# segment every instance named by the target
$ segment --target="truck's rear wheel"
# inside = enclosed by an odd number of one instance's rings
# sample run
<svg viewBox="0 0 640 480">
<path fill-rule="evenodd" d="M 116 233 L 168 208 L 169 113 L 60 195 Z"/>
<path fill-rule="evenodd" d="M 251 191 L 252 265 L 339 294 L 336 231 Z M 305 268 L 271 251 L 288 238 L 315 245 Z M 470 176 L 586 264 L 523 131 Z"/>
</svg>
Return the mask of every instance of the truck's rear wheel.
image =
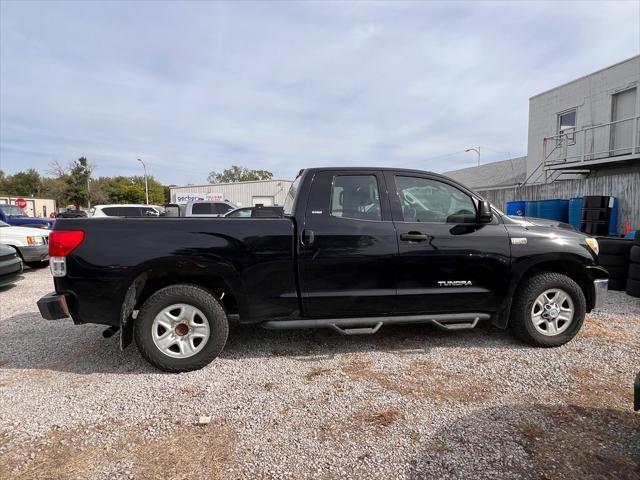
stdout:
<svg viewBox="0 0 640 480">
<path fill-rule="evenodd" d="M 228 335 L 228 321 L 223 308 L 213 295 L 198 286 L 185 284 L 179 284 L 163 288 L 152 295 L 143 305 L 135 322 L 134 332 L 136 343 L 141 354 L 144 358 L 159 369 L 169 372 L 185 372 L 199 369 L 205 366 L 218 356 L 223 349 Z"/>
<path fill-rule="evenodd" d="M 586 309 L 586 301 L 582 290 L 574 280 L 562 274 L 549 272 L 535 275 L 524 280 L 517 293 L 512 307 L 510 325 L 517 337 L 531 345 L 541 347 L 553 347 L 563 345 L 572 339 L 580 329 L 584 320 Z"/>
</svg>

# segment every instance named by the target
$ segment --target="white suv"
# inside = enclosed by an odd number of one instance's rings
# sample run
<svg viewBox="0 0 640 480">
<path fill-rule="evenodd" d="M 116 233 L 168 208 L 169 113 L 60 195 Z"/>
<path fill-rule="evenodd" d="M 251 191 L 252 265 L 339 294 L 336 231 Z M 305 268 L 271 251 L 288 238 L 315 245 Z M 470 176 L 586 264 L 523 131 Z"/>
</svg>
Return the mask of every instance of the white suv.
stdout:
<svg viewBox="0 0 640 480">
<path fill-rule="evenodd" d="M 157 217 L 161 215 L 158 209 L 151 205 L 135 204 L 113 204 L 109 205 L 97 205 L 90 210 L 90 217 L 96 217 Z"/>
</svg>

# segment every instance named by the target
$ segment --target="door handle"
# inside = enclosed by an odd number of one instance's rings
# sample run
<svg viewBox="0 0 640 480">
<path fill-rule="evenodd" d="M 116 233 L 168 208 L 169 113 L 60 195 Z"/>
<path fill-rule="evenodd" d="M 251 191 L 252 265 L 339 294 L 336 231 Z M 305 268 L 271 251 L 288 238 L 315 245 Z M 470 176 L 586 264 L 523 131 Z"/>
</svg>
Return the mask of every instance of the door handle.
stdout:
<svg viewBox="0 0 640 480">
<path fill-rule="evenodd" d="M 429 239 L 429 235 L 424 234 L 420 232 L 412 231 L 411 232 L 405 233 L 400 235 L 400 239 L 403 241 L 416 242 L 421 242 Z"/>
<path fill-rule="evenodd" d="M 302 244 L 306 246 L 310 246 L 314 243 L 315 237 L 314 231 L 309 229 L 305 229 L 302 233 Z"/>
</svg>

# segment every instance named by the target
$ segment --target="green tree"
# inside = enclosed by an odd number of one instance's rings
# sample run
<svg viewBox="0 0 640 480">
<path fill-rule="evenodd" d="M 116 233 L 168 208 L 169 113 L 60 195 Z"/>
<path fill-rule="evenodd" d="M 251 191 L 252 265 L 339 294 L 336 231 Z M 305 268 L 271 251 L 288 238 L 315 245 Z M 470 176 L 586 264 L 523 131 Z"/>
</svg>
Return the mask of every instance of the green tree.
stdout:
<svg viewBox="0 0 640 480">
<path fill-rule="evenodd" d="M 248 181 L 265 180 L 269 180 L 273 178 L 273 173 L 265 170 L 251 170 L 243 166 L 238 166 L 234 165 L 226 169 L 221 173 L 212 171 L 206 179 L 211 183 L 230 183 Z"/>
<path fill-rule="evenodd" d="M 40 193 L 42 189 L 42 179 L 39 173 L 34 169 L 30 169 L 25 172 L 18 172 L 15 174 L 4 178 L 2 190 L 9 195 L 20 196 L 37 197 Z"/>
<path fill-rule="evenodd" d="M 70 169 L 65 179 L 67 184 L 64 194 L 69 203 L 73 203 L 78 208 L 82 205 L 86 205 L 89 197 L 88 184 L 92 169 L 88 161 L 85 157 L 81 157 L 70 165 Z"/>
</svg>

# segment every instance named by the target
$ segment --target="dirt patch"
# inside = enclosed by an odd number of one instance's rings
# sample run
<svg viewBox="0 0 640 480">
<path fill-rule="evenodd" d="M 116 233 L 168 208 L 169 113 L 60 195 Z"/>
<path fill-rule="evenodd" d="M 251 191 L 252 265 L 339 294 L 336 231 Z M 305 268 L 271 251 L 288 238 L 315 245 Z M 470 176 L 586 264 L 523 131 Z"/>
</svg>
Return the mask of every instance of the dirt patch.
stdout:
<svg viewBox="0 0 640 480">
<path fill-rule="evenodd" d="M 361 434 L 363 430 L 368 430 L 372 435 L 379 436 L 384 436 L 387 429 L 397 422 L 402 419 L 402 414 L 399 410 L 393 409 L 386 409 L 382 410 L 363 410 L 355 413 L 346 418 L 335 421 L 327 422 L 320 426 L 319 431 L 319 437 L 321 441 L 339 442 L 342 438 L 353 438 L 354 435 Z"/>
<path fill-rule="evenodd" d="M 569 397 L 572 402 L 587 406 L 596 406 L 608 408 L 618 407 L 622 409 L 628 409 L 632 408 L 633 402 L 633 378 L 629 378 L 619 375 L 609 375 L 603 374 L 599 368 L 573 367 L 568 370 L 574 381 L 572 387 Z"/>
<path fill-rule="evenodd" d="M 372 412 L 360 412 L 354 415 L 352 418 L 355 422 L 374 427 L 388 427 L 401 418 L 401 414 L 398 410 L 392 409 Z"/>
<path fill-rule="evenodd" d="M 170 478 L 183 480 L 204 478 L 219 479 L 227 478 L 232 465 L 236 439 L 235 432 L 220 421 L 205 426 L 177 425 L 171 427 L 171 432 L 150 435 L 151 424 L 128 426 L 113 423 L 73 430 L 54 430 L 45 437 L 16 445 L 16 441 L 6 433 L 0 437 L 0 443 L 8 452 L 0 457 L 0 479 L 50 479 L 87 478 L 106 471 L 113 477 L 128 473 L 138 479 Z M 118 471 L 119 466 L 127 471 Z"/>
<path fill-rule="evenodd" d="M 451 370 L 427 359 L 416 360 L 411 362 L 408 368 L 400 371 L 374 369 L 369 361 L 357 359 L 344 360 L 340 369 L 352 379 L 372 383 L 387 390 L 396 392 L 403 396 L 420 399 L 429 398 L 439 403 L 454 401 L 465 403 L 484 400 L 493 395 L 497 387 L 494 379 L 483 379 L 476 375 L 470 375 L 469 372 Z"/>
<path fill-rule="evenodd" d="M 310 381 L 316 378 L 321 376 L 328 375 L 332 370 L 328 368 L 316 367 L 314 367 L 305 374 L 304 377 L 307 381 Z"/>
<path fill-rule="evenodd" d="M 596 317 L 593 316 L 585 320 L 585 321 L 578 335 L 580 337 L 591 338 L 612 343 L 621 344 L 640 350 L 640 335 L 630 335 L 628 330 L 624 328 L 619 328 L 612 326 L 613 319 Z"/>
</svg>

